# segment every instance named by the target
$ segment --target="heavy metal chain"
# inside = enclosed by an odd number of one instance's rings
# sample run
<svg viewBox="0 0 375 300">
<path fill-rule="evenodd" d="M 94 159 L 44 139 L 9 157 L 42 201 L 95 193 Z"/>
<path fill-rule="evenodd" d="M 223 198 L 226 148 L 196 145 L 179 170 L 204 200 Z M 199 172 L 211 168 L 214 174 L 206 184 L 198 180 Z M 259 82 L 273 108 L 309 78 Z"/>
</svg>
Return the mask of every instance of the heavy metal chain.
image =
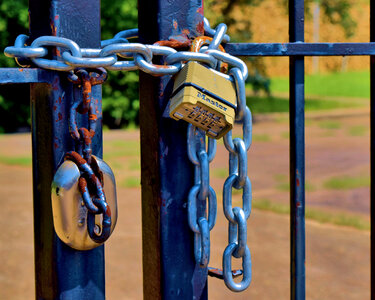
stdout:
<svg viewBox="0 0 375 300">
<path fill-rule="evenodd" d="M 78 185 L 84 204 L 88 211 L 87 218 L 87 228 L 90 238 L 97 243 L 102 243 L 109 238 L 111 231 L 111 211 L 106 199 L 102 184 L 103 178 L 98 166 L 91 156 L 92 153 L 91 144 L 96 131 L 96 125 L 97 121 L 101 116 L 96 115 L 100 110 L 96 109 L 99 104 L 93 101 L 92 90 L 92 86 L 101 84 L 107 79 L 107 72 L 102 68 L 96 69 L 78 69 L 74 72 L 69 73 L 68 78 L 74 85 L 74 99 L 70 109 L 69 124 L 69 130 L 71 135 L 75 142 L 75 151 L 68 152 L 65 156 L 65 160 L 72 160 L 78 167 L 81 174 Z M 82 127 L 78 129 L 76 117 L 77 113 L 84 115 L 88 114 L 88 128 Z M 102 214 L 102 222 L 101 231 L 95 223 L 95 215 Z M 81 92 L 82 89 L 82 100 L 77 94 Z"/>
<path fill-rule="evenodd" d="M 203 268 L 208 266 L 210 255 L 210 232 L 213 228 L 216 222 L 217 208 L 216 193 L 209 183 L 209 163 L 214 159 L 216 152 L 216 140 L 208 138 L 208 149 L 206 152 L 206 136 L 204 131 L 190 124 L 188 125 L 187 150 L 190 161 L 195 165 L 194 178 L 194 185 L 191 189 L 188 196 L 188 219 L 189 225 L 194 234 L 194 253 L 196 262 Z M 208 220 L 206 214 L 206 199 L 208 199 Z M 204 213 L 199 214 L 200 211 Z"/>
<path fill-rule="evenodd" d="M 156 44 L 152 45 L 146 45 L 138 43 L 129 43 L 128 39 L 134 38 L 138 36 L 138 29 L 131 29 L 120 32 L 112 39 L 101 41 L 101 49 L 91 48 L 80 48 L 77 43 L 69 39 L 53 36 L 43 36 L 36 39 L 32 42 L 30 46 L 26 46 L 29 38 L 25 35 L 19 35 L 16 40 L 14 46 L 6 47 L 4 51 L 6 56 L 16 58 L 23 68 L 29 66 L 24 61 L 30 60 L 40 68 L 61 71 L 68 71 L 80 68 L 98 68 L 102 67 L 108 70 L 118 70 L 127 71 L 139 69 L 147 73 L 158 76 L 161 75 L 173 75 L 180 71 L 184 62 L 192 60 L 208 64 L 215 69 L 218 60 L 227 60 L 231 63 L 239 66 L 244 76 L 247 76 L 247 72 L 246 65 L 239 59 L 227 54 L 220 55 L 220 51 L 216 50 L 217 46 L 209 48 L 211 52 L 199 53 L 184 51 L 178 52 L 173 48 Z M 59 54 L 57 59 L 47 59 L 48 53 L 47 47 L 54 47 L 54 53 Z M 159 65 L 152 62 L 154 56 L 164 57 L 165 65 Z M 228 41 L 229 37 L 225 34 L 220 40 Z M 209 32 L 217 32 L 214 30 L 209 28 Z M 219 24 L 224 28 L 225 24 Z"/>
<path fill-rule="evenodd" d="M 247 245 L 247 223 L 251 210 L 251 183 L 247 175 L 247 152 L 251 145 L 252 133 L 252 119 L 250 110 L 246 105 L 245 83 L 248 73 L 246 64 L 241 60 L 235 57 L 217 50 L 221 43 L 229 42 L 230 38 L 226 33 L 226 24 L 219 24 L 216 29 L 211 28 L 208 20 L 204 17 L 204 27 L 206 35 L 213 37 L 208 46 L 202 47 L 199 52 L 177 51 L 171 47 L 163 46 L 157 43 L 153 45 L 146 45 L 138 43 L 129 43 L 128 39 L 138 37 L 138 30 L 134 29 L 122 31 L 115 35 L 113 39 L 101 41 L 101 49 L 81 48 L 72 40 L 53 36 L 44 36 L 36 39 L 27 47 L 28 38 L 25 34 L 18 36 L 14 46 L 8 47 L 4 51 L 7 56 L 16 58 L 17 62 L 24 66 L 28 59 L 41 68 L 62 71 L 70 71 L 79 68 L 104 68 L 108 70 L 119 70 L 126 71 L 139 69 L 145 72 L 156 76 L 177 74 L 187 61 L 196 61 L 207 64 L 212 68 L 219 70 L 222 62 L 232 67 L 227 75 L 222 75 L 235 83 L 237 96 L 236 122 L 242 124 L 243 138 L 232 138 L 232 131 L 224 136 L 224 144 L 229 153 L 229 176 L 224 183 L 223 192 L 223 203 L 224 213 L 229 222 L 229 243 L 223 254 L 223 271 L 213 271 L 218 277 L 222 276 L 228 288 L 237 292 L 242 291 L 248 287 L 251 281 L 251 258 L 250 251 Z M 196 261 L 201 267 L 207 267 L 210 254 L 210 230 L 215 226 L 217 205 L 215 192 L 209 184 L 209 164 L 214 158 L 216 151 L 216 140 L 208 139 L 208 147 L 206 151 L 206 137 L 203 131 L 189 124 L 187 141 L 189 159 L 195 166 L 195 180 L 188 197 L 188 223 L 194 234 L 194 253 Z M 70 127 L 73 138 L 77 141 L 82 139 L 86 142 L 82 151 L 85 159 L 80 162 L 82 172 L 91 173 L 88 169 L 89 164 L 83 164 L 86 158 L 89 162 L 91 153 L 91 138 L 95 129 L 93 120 L 90 116 L 89 129 L 77 129 L 75 121 L 75 110 L 92 113 L 91 103 L 88 107 L 85 98 L 83 103 L 74 103 L 72 107 Z M 104 212 L 103 201 L 96 200 L 91 203 L 84 189 L 80 189 L 89 211 L 93 213 Z M 232 207 L 232 188 L 242 190 L 242 207 Z M 232 271 L 231 264 L 232 257 L 241 258 L 243 271 Z M 62 54 L 56 59 L 47 59 L 48 51 L 47 47 L 55 47 L 55 53 Z M 153 64 L 154 56 L 163 57 L 164 65 Z M 243 274 L 242 282 L 238 283 L 234 282 L 233 277 Z M 85 92 L 86 85 L 84 79 L 81 83 Z M 208 218 L 205 210 L 208 199 Z"/>
</svg>

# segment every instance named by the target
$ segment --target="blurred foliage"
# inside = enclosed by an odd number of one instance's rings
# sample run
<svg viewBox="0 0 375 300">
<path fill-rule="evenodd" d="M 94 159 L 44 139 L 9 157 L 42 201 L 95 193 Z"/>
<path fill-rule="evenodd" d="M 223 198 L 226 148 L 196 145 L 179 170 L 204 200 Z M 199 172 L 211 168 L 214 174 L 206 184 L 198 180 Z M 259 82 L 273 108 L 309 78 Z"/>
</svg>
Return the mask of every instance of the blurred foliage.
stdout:
<svg viewBox="0 0 375 300">
<path fill-rule="evenodd" d="M 117 128 L 137 124 L 139 119 L 138 72 L 109 72 L 109 79 L 103 86 L 103 113 L 105 125 L 110 128 Z M 232 41 L 250 42 L 252 38 L 251 20 L 247 17 L 246 10 L 261 3 L 261 0 L 205 0 L 205 15 L 210 20 L 213 27 L 221 22 L 227 23 Z M 2 53 L 4 47 L 13 43 L 17 35 L 21 33 L 28 34 L 28 0 L 0 0 L 0 67 L 15 67 L 16 65 L 13 59 L 6 58 Z M 29 90 L 26 85 L 25 88 L 5 86 L 0 86 L 0 132 L 8 132 L 15 131 L 30 124 L 29 107 Z M 137 0 L 119 1 L 101 0 L 101 16 L 102 39 L 111 39 L 118 31 L 137 27 Z M 320 0 L 321 6 L 328 21 L 343 27 L 348 36 L 353 34 L 355 25 L 349 15 L 351 0 Z M 255 70 L 249 77 L 248 81 L 252 86 L 255 92 L 262 90 L 270 94 L 270 82 L 265 68 L 261 60 L 254 58 L 246 59 L 250 70 Z M 286 6 L 287 0 L 278 0 L 281 6 Z M 306 4 L 318 0 L 306 0 Z M 308 14 L 310 5 L 306 5 Z"/>
<path fill-rule="evenodd" d="M 248 17 L 247 11 L 253 7 L 261 4 L 263 0 L 205 0 L 205 15 L 210 21 L 212 28 L 219 23 L 224 23 L 228 25 L 228 32 L 231 37 L 232 42 L 252 42 L 252 25 L 251 18 Z M 311 10 L 313 1 L 320 4 L 323 15 L 324 21 L 343 27 L 346 37 L 351 37 L 355 32 L 356 24 L 350 16 L 350 10 L 355 0 L 305 0 L 305 14 L 306 18 L 311 18 L 312 14 Z M 246 58 L 245 60 L 249 68 L 249 77 L 247 82 L 251 84 L 255 94 L 262 90 L 270 96 L 270 81 L 268 77 L 267 71 L 261 58 Z M 278 0 L 279 7 L 285 10 L 285 14 L 288 14 L 288 4 L 289 0 Z"/>
<path fill-rule="evenodd" d="M 16 86 L 4 85 L 0 85 L 0 132 L 12 132 L 20 129 L 21 128 L 28 128 L 30 123 L 29 102 L 29 89 L 28 85 Z M 4 56 L 3 50 L 7 45 L 12 44 L 19 33 L 28 33 L 28 0 L 22 0 L 16 1 L 8 0 L 0 0 L 0 67 L 16 67 L 16 64 L 14 60 Z"/>
<path fill-rule="evenodd" d="M 118 128 L 138 124 L 139 116 L 139 100 L 138 91 L 139 85 L 138 72 L 132 72 L 110 71 L 107 82 L 103 86 L 103 119 L 106 125 L 110 128 Z M 101 17 L 102 39 L 111 39 L 117 32 L 127 29 L 136 28 L 138 25 L 138 17 L 137 0 L 120 1 L 106 0 L 101 0 Z"/>
</svg>

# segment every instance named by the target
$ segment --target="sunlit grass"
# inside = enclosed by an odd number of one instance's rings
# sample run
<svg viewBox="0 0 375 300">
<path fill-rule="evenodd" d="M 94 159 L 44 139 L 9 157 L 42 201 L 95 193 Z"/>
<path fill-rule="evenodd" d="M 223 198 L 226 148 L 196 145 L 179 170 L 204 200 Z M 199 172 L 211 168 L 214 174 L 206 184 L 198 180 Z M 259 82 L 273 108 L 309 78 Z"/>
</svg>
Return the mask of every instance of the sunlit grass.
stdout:
<svg viewBox="0 0 375 300">
<path fill-rule="evenodd" d="M 315 96 L 315 95 L 324 96 L 340 96 L 347 97 L 370 98 L 370 80 L 369 71 L 351 71 L 349 72 L 342 72 L 326 74 L 305 75 L 305 94 Z M 271 92 L 289 92 L 289 77 L 284 77 L 282 78 L 271 78 Z"/>
<path fill-rule="evenodd" d="M 328 189 L 342 190 L 355 189 L 355 188 L 368 187 L 370 186 L 370 176 L 364 176 L 360 175 L 362 176 L 336 176 L 329 179 L 324 182 L 323 186 Z"/>
<path fill-rule="evenodd" d="M 289 131 L 285 132 L 283 132 L 281 133 L 281 137 L 284 139 L 289 139 L 290 135 L 289 136 Z"/>
<path fill-rule="evenodd" d="M 141 168 L 139 159 L 133 159 L 129 162 L 128 166 L 128 170 L 133 171 L 137 171 L 141 169 L 139 168 Z"/>
<path fill-rule="evenodd" d="M 228 177 L 228 169 L 224 168 L 215 168 L 210 172 L 212 172 L 212 176 L 214 177 L 223 179 Z"/>
<path fill-rule="evenodd" d="M 255 142 L 267 142 L 271 141 L 271 136 L 267 134 L 253 134 L 252 136 L 252 140 Z"/>
<path fill-rule="evenodd" d="M 104 144 L 105 149 L 104 150 L 104 159 L 108 159 L 126 156 L 139 156 L 140 154 L 140 144 L 138 141 L 130 140 L 127 141 L 123 140 L 117 140 L 113 141 L 109 141 L 105 143 Z"/>
<path fill-rule="evenodd" d="M 120 182 L 119 186 L 126 188 L 139 188 L 140 186 L 140 181 L 139 177 L 129 177 Z"/>
<path fill-rule="evenodd" d="M 289 98 L 277 97 L 267 97 L 254 96 L 250 97 L 247 97 L 247 104 L 250 108 L 253 113 L 264 113 L 289 112 Z M 323 99 L 305 99 L 305 109 L 307 112 L 311 111 L 330 110 L 334 110 L 340 108 L 353 108 L 362 106 L 364 105 L 355 101 L 338 101 Z"/>
<path fill-rule="evenodd" d="M 27 166 L 31 166 L 32 164 L 32 160 L 31 156 L 21 157 L 16 157 L 2 156 L 1 154 L 0 158 L 0 162 L 1 164 L 10 165 Z"/>
<path fill-rule="evenodd" d="M 366 135 L 368 131 L 368 127 L 361 125 L 356 126 L 350 127 L 348 133 L 352 136 L 364 136 Z"/>
<path fill-rule="evenodd" d="M 340 129 L 342 125 L 340 122 L 336 121 L 327 120 L 325 121 L 320 121 L 318 124 L 320 128 L 325 129 Z"/>
</svg>

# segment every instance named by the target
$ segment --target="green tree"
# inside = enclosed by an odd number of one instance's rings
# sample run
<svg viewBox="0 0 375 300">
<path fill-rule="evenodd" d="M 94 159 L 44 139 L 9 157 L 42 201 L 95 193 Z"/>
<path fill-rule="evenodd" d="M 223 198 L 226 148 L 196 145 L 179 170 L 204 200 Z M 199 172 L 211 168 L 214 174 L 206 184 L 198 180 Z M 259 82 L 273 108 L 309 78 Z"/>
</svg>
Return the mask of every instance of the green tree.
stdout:
<svg viewBox="0 0 375 300">
<path fill-rule="evenodd" d="M 30 122 L 29 103 L 29 89 L 27 85 L 23 85 L 23 89 L 18 86 L 0 85 L 0 132 L 11 132 L 16 130 L 21 127 L 28 127 Z M 0 67 L 16 67 L 15 61 L 6 57 L 3 53 L 4 47 L 13 43 L 16 37 L 20 33 L 28 33 L 28 17 L 27 0 L 11 1 L 13 0 L 1 0 L 0 5 Z"/>
<path fill-rule="evenodd" d="M 109 78 L 103 86 L 103 112 L 105 125 L 111 128 L 116 128 L 138 123 L 139 106 L 138 89 L 138 72 L 122 72 L 109 72 Z M 246 15 L 240 16 L 235 14 L 236 9 L 246 6 L 258 6 L 262 0 L 205 0 L 205 14 L 211 22 L 212 27 L 222 21 L 227 24 L 233 41 L 249 42 L 252 38 L 251 22 Z M 5 57 L 2 53 L 5 46 L 12 44 L 19 33 L 28 33 L 28 13 L 27 0 L 0 0 L 0 43 L 2 47 L 0 53 L 0 67 L 16 67 L 14 60 Z M 29 125 L 29 90 L 27 85 L 23 88 L 6 86 L 0 86 L 0 131 L 13 131 L 20 127 Z M 101 20 L 102 34 L 102 39 L 110 39 L 118 32 L 123 30 L 137 27 L 137 0 L 118 1 L 102 0 Z M 348 36 L 354 34 L 355 24 L 350 17 L 351 0 L 320 0 L 321 6 L 327 21 L 343 27 Z M 262 61 L 258 59 L 249 59 L 250 69 L 257 70 L 248 78 L 255 91 L 262 89 L 269 91 L 269 81 Z M 309 16 L 309 4 L 315 0 L 306 0 L 307 16 Z M 287 7 L 287 0 L 278 0 L 281 6 Z"/>
</svg>

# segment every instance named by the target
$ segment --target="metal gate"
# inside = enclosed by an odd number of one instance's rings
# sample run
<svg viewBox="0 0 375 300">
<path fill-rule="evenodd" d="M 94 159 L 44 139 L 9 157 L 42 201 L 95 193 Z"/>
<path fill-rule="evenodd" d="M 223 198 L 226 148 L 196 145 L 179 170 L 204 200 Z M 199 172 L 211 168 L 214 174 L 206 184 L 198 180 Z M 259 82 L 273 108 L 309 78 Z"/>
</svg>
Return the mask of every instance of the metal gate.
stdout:
<svg viewBox="0 0 375 300">
<path fill-rule="evenodd" d="M 207 273 L 196 273 L 194 258 L 192 254 L 193 236 L 187 224 L 177 221 L 185 218 L 186 211 L 177 209 L 185 200 L 189 189 L 193 184 L 193 168 L 186 158 L 186 124 L 181 122 L 176 126 L 171 120 L 162 117 L 163 108 L 168 101 L 171 90 L 167 76 L 156 78 L 140 72 L 140 108 L 143 260 L 144 299 L 207 299 Z M 61 158 L 71 147 L 71 139 L 67 130 L 67 117 L 69 110 L 69 101 L 63 101 L 72 97 L 72 85 L 58 72 L 36 68 L 20 69 L 4 69 L 0 70 L 0 84 L 29 83 L 31 88 L 33 171 L 35 265 L 36 299 L 105 299 L 104 258 L 104 245 L 89 251 L 78 251 L 68 247 L 58 239 L 54 231 L 51 209 L 50 185 Z M 291 299 L 305 299 L 305 173 L 304 56 L 350 56 L 361 55 L 370 56 L 371 76 L 371 178 L 375 175 L 374 143 L 375 63 L 375 43 L 304 43 L 304 0 L 289 0 L 289 43 L 228 43 L 225 48 L 228 53 L 238 56 L 290 56 L 290 185 Z M 53 35 L 69 38 L 86 48 L 100 48 L 100 0 L 29 0 L 31 40 L 44 35 Z M 187 30 L 191 36 L 203 35 L 203 4 L 201 0 L 173 0 L 165 1 L 139 0 L 139 42 L 151 44 L 159 40 L 167 40 L 172 34 L 176 34 L 176 21 L 180 30 Z M 93 142 L 93 154 L 102 157 L 102 132 L 99 124 Z M 370 41 L 375 42 L 375 2 L 371 1 Z M 165 194 L 175 195 L 167 208 L 161 205 Z M 169 147 L 168 159 L 159 154 L 162 147 Z M 97 85 L 93 90 L 94 97 L 101 98 L 101 88 Z M 371 182 L 371 204 L 375 198 L 375 190 Z M 171 172 L 177 177 L 170 181 Z M 370 286 L 375 287 L 373 275 Z M 177 164 L 179 172 L 172 172 Z M 371 217 L 371 231 L 375 228 Z M 373 216 L 374 204 L 370 207 Z M 371 237 L 371 248 L 375 246 Z"/>
</svg>

